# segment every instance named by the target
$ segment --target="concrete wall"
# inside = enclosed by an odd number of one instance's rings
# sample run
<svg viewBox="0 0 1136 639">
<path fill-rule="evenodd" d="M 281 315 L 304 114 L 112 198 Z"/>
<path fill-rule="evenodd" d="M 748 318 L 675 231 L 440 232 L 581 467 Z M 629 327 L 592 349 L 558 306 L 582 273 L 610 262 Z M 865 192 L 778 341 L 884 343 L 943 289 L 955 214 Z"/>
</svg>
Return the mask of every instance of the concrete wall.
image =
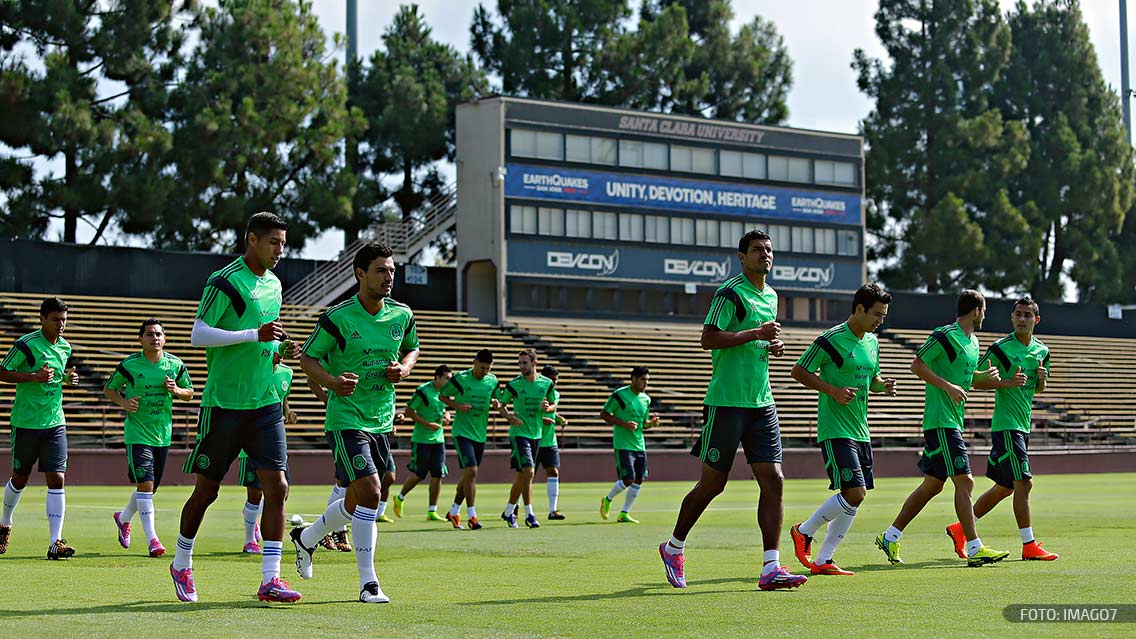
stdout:
<svg viewBox="0 0 1136 639">
<path fill-rule="evenodd" d="M 504 167 L 504 103 L 499 99 L 489 99 L 478 102 L 459 105 L 457 109 L 457 152 L 456 163 L 458 196 L 457 213 L 457 236 L 460 240 L 457 249 L 458 290 L 455 297 L 458 307 L 491 322 L 501 321 L 505 315 L 504 292 L 505 268 L 504 245 L 503 182 L 497 176 L 497 170 Z M 467 269 L 469 263 L 487 261 L 496 268 L 490 269 L 482 267 Z"/>
</svg>

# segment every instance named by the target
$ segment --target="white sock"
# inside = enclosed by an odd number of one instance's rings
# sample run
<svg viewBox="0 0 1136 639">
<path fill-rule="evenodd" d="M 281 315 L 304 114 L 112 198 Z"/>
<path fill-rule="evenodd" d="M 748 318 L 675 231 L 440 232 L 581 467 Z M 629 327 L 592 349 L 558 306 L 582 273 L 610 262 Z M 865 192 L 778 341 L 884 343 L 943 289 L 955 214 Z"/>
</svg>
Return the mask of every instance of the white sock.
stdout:
<svg viewBox="0 0 1136 639">
<path fill-rule="evenodd" d="M 805 535 L 811 537 L 815 536 L 820 527 L 832 521 L 839 515 L 846 511 L 845 507 L 846 503 L 840 494 L 836 493 L 828 498 L 806 521 L 799 525 L 799 531 Z"/>
<path fill-rule="evenodd" d="M 437 512 L 438 508 L 436 504 L 435 504 L 428 506 L 428 512 Z"/>
<path fill-rule="evenodd" d="M 824 541 L 820 549 L 816 563 L 824 563 L 832 561 L 836 550 L 838 546 L 845 537 L 854 520 L 856 509 L 854 507 L 851 512 L 843 512 L 835 519 L 829 523 Z"/>
<path fill-rule="evenodd" d="M 384 515 L 387 505 L 387 501 L 381 501 L 378 503 L 378 507 L 376 511 L 376 518 Z"/>
<path fill-rule="evenodd" d="M 243 510 L 244 525 L 245 531 L 246 545 L 255 542 L 255 531 L 260 510 L 260 504 L 254 504 L 246 501 Z"/>
<path fill-rule="evenodd" d="M 779 557 L 779 550 L 765 550 L 763 554 L 763 563 L 762 576 L 776 571 L 780 568 Z"/>
<path fill-rule="evenodd" d="M 192 557 L 195 539 L 190 538 L 186 538 L 179 534 L 176 544 L 175 555 L 172 566 L 176 570 L 184 570 L 192 567 Z"/>
<path fill-rule="evenodd" d="M 280 577 L 280 570 L 282 555 L 282 541 L 272 541 L 266 540 L 263 542 L 262 557 L 262 584 L 270 582 L 274 578 Z"/>
<path fill-rule="evenodd" d="M 354 532 L 354 547 L 360 582 L 360 588 L 370 582 L 378 582 L 374 565 L 374 542 L 377 536 L 377 527 L 375 521 L 377 511 L 356 504 L 352 520 L 352 524 Z"/>
<path fill-rule="evenodd" d="M 397 497 L 398 500 L 401 501 L 405 501 L 406 497 L 406 495 L 401 492 L 400 492 Z"/>
<path fill-rule="evenodd" d="M 449 509 L 449 515 L 458 515 L 460 511 L 460 504 L 454 502 Z"/>
<path fill-rule="evenodd" d="M 885 541 L 892 542 L 898 542 L 902 535 L 902 531 L 893 526 L 889 526 L 889 527 L 884 533 L 884 537 Z"/>
<path fill-rule="evenodd" d="M 516 504 L 511 503 L 507 503 L 505 510 L 505 515 L 508 516 L 513 515 L 515 512 L 517 507 Z"/>
<path fill-rule="evenodd" d="M 131 494 L 126 505 L 122 510 L 119 518 L 120 522 L 124 524 L 130 522 L 135 514 L 138 510 L 138 506 L 137 501 L 138 491 L 134 490 Z"/>
<path fill-rule="evenodd" d="M 153 492 L 138 492 L 136 498 L 138 513 L 140 519 L 148 542 L 152 541 L 157 538 L 154 526 L 154 517 Z"/>
<path fill-rule="evenodd" d="M 527 516 L 535 516 L 534 511 L 532 504 L 525 504 L 524 508 L 525 508 L 526 517 Z"/>
<path fill-rule="evenodd" d="M 0 524 L 7 526 L 12 526 L 12 516 L 22 494 L 22 490 L 16 490 L 13 486 L 10 479 L 6 484 L 4 490 L 2 515 L 0 515 Z"/>
<path fill-rule="evenodd" d="M 477 516 L 475 506 L 467 506 L 467 518 L 474 518 Z M 456 514 L 456 512 L 452 514 Z"/>
<path fill-rule="evenodd" d="M 685 540 L 679 540 L 675 537 L 673 535 L 664 547 L 664 551 L 671 555 L 682 554 L 685 546 Z"/>
<path fill-rule="evenodd" d="M 609 492 L 607 496 L 608 500 L 615 500 L 613 499 L 627 488 L 621 480 L 617 480 Z"/>
<path fill-rule="evenodd" d="M 549 502 L 549 512 L 552 513 L 558 510 L 559 477 L 549 477 L 547 480 L 546 486 Z"/>
<path fill-rule="evenodd" d="M 1023 545 L 1031 543 L 1035 540 L 1034 534 L 1031 527 L 1027 527 L 1025 528 L 1020 528 L 1019 531 L 1022 541 Z"/>
<path fill-rule="evenodd" d="M 333 484 L 327 503 L 329 506 L 336 501 L 343 499 L 345 499 L 347 491 L 346 487 L 341 487 L 337 484 Z M 346 523 L 336 529 L 336 531 L 343 532 L 347 532 Z"/>
<path fill-rule="evenodd" d="M 629 513 L 633 504 L 640 492 L 641 488 L 641 484 L 633 484 L 627 488 L 627 492 L 622 510 L 622 512 Z"/>
<path fill-rule="evenodd" d="M 331 531 L 336 529 L 352 517 L 346 510 L 344 500 L 338 500 L 331 504 L 323 514 L 310 526 L 301 532 L 301 542 L 308 548 L 313 548 Z"/>
<path fill-rule="evenodd" d="M 968 556 L 973 556 L 983 545 L 980 538 L 976 537 L 975 539 L 966 542 L 966 552 Z"/>
<path fill-rule="evenodd" d="M 49 526 L 49 535 L 52 542 L 62 538 L 62 533 L 66 507 L 64 489 L 48 489 L 46 501 L 46 510 Z"/>
</svg>

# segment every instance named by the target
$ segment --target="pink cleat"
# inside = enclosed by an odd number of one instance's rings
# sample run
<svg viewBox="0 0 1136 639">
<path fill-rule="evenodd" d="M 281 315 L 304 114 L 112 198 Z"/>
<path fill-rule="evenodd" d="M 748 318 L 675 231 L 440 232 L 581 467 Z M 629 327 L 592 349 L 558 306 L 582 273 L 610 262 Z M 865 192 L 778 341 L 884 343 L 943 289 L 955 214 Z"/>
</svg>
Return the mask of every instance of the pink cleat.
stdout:
<svg viewBox="0 0 1136 639">
<path fill-rule="evenodd" d="M 259 555 L 262 554 L 262 549 L 259 543 L 253 541 L 246 544 L 243 548 L 243 552 L 247 554 Z"/>
<path fill-rule="evenodd" d="M 158 538 L 155 538 L 149 542 L 149 557 L 162 557 L 167 551 Z"/>
<path fill-rule="evenodd" d="M 195 602 L 199 599 L 195 589 L 192 568 L 188 568 L 183 570 L 176 570 L 171 563 L 170 572 L 174 582 L 176 595 L 180 601 L 187 602 Z"/>
<path fill-rule="evenodd" d="M 258 599 L 263 601 L 289 603 L 297 601 L 301 598 L 301 593 L 291 588 L 289 584 L 278 577 L 275 577 L 268 582 L 261 585 L 258 591 Z"/>
<path fill-rule="evenodd" d="M 808 581 L 807 577 L 790 573 L 786 568 L 782 566 L 775 571 L 761 576 L 758 587 L 762 590 L 791 589 L 799 587 Z"/>
<path fill-rule="evenodd" d="M 659 552 L 663 562 L 667 579 L 670 584 L 676 588 L 686 588 L 686 582 L 684 574 L 684 556 L 681 552 L 674 554 L 668 553 L 666 547 L 668 542 L 663 542 L 659 547 Z"/>
<path fill-rule="evenodd" d="M 126 549 L 129 548 L 131 541 L 131 523 L 128 521 L 122 524 L 120 517 L 122 511 L 117 511 L 112 515 L 118 531 L 118 541 L 122 548 Z"/>
</svg>

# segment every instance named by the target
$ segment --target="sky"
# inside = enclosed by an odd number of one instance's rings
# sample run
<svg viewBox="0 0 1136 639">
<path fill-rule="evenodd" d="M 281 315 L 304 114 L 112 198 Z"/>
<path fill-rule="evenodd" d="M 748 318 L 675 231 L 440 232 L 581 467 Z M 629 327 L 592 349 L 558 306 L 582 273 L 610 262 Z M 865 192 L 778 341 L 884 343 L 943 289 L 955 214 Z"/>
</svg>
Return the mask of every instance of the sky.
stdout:
<svg viewBox="0 0 1136 639">
<path fill-rule="evenodd" d="M 758 15 L 773 22 L 783 37 L 793 62 L 793 85 L 789 95 L 789 126 L 849 133 L 857 132 L 857 124 L 872 108 L 871 100 L 859 92 L 851 65 L 853 50 L 861 47 L 870 57 L 881 58 L 884 52 L 874 32 L 875 0 L 733 0 L 734 30 Z M 1082 0 L 1081 5 L 1105 80 L 1118 92 L 1120 85 L 1119 0 Z M 477 2 L 469 0 L 421 0 L 418 4 L 436 40 L 450 44 L 462 52 L 469 51 L 469 25 Z M 382 44 L 381 35 L 388 27 L 400 3 L 389 0 L 358 0 L 359 56 L 367 57 Z M 312 0 L 313 9 L 328 35 L 345 32 L 346 0 Z M 302 257 L 330 259 L 342 248 L 342 232 L 332 231 L 307 244 Z M 1130 40 L 1136 35 L 1136 4 L 1134 0 L 1128 16 Z M 1004 11 L 1011 9 L 1017 0 L 998 0 Z M 341 62 L 345 57 L 345 50 L 337 54 Z M 1130 75 L 1136 72 L 1130 61 Z M 496 7 L 491 0 L 486 7 Z"/>
</svg>

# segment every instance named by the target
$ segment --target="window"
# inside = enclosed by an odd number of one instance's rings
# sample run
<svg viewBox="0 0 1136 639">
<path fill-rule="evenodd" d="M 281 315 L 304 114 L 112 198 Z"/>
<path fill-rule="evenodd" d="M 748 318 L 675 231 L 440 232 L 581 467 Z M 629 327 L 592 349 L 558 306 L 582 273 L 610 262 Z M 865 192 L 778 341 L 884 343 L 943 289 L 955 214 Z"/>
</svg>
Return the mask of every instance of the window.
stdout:
<svg viewBox="0 0 1136 639">
<path fill-rule="evenodd" d="M 619 239 L 618 224 L 618 217 L 616 213 L 602 212 L 593 212 L 593 237 L 597 239 L 602 239 L 615 240 Z"/>
<path fill-rule="evenodd" d="M 829 255 L 836 254 L 836 233 L 835 229 L 816 229 L 815 237 L 816 239 L 816 252 Z"/>
<path fill-rule="evenodd" d="M 742 177 L 742 152 L 723 150 L 719 153 L 720 167 L 720 174 L 724 176 L 738 177 Z"/>
<path fill-rule="evenodd" d="M 584 210 L 569 210 L 566 212 L 565 225 L 565 235 L 569 237 L 586 238 L 591 237 L 591 212 Z"/>
<path fill-rule="evenodd" d="M 643 143 L 643 152 L 644 168 L 668 170 L 668 152 L 667 145 L 659 143 Z"/>
<path fill-rule="evenodd" d="M 834 183 L 842 185 L 853 185 L 857 184 L 857 172 L 855 163 L 847 163 L 837 162 L 835 165 L 835 170 Z"/>
<path fill-rule="evenodd" d="M 644 222 L 642 214 L 621 213 L 619 216 L 619 239 L 623 241 L 635 241 L 642 242 L 644 238 Z"/>
<path fill-rule="evenodd" d="M 852 230 L 841 230 L 838 234 L 838 255 L 856 256 L 860 254 L 861 243 L 858 231 Z"/>
<path fill-rule="evenodd" d="M 564 212 L 562 209 L 542 207 L 538 209 L 539 231 L 539 235 L 564 236 Z"/>
<path fill-rule="evenodd" d="M 799 182 L 806 183 L 812 181 L 810 166 L 810 162 L 808 159 L 796 158 L 789 158 L 788 163 L 788 180 L 792 182 Z"/>
<path fill-rule="evenodd" d="M 855 164 L 846 162 L 838 162 L 818 160 L 814 162 L 815 178 L 815 182 L 824 184 L 855 185 Z"/>
<path fill-rule="evenodd" d="M 715 246 L 720 242 L 719 233 L 719 225 L 717 220 L 711 220 L 699 219 L 695 221 L 695 243 L 700 246 Z"/>
<path fill-rule="evenodd" d="M 719 226 L 719 245 L 723 248 L 736 248 L 741 238 L 745 231 L 743 223 L 739 222 L 722 221 Z"/>
<path fill-rule="evenodd" d="M 714 151 L 710 149 L 672 145 L 670 148 L 671 170 L 678 171 L 713 174 L 717 172 Z"/>
<path fill-rule="evenodd" d="M 739 177 L 754 179 L 765 179 L 765 155 L 724 150 L 719 152 L 720 174 L 724 176 Z"/>
<path fill-rule="evenodd" d="M 616 141 L 610 138 L 570 135 L 565 135 L 565 147 L 566 159 L 570 161 L 597 164 L 614 165 L 616 161 Z"/>
<path fill-rule="evenodd" d="M 672 145 L 670 148 L 670 166 L 671 170 L 689 172 L 692 170 L 691 147 Z"/>
<path fill-rule="evenodd" d="M 670 218 L 670 234 L 672 243 L 682 245 L 695 245 L 695 227 L 693 219 L 683 218 Z"/>
<path fill-rule="evenodd" d="M 562 134 L 520 129 L 512 129 L 511 134 L 511 155 L 519 157 L 526 157 L 544 159 L 563 160 L 563 139 Z"/>
<path fill-rule="evenodd" d="M 811 182 L 810 167 L 810 160 L 801 158 L 792 158 L 780 156 L 768 156 L 768 167 L 769 179 L 793 182 Z"/>
<path fill-rule="evenodd" d="M 536 207 L 522 206 L 512 206 L 510 212 L 510 230 L 513 233 L 530 234 L 537 234 L 537 211 Z"/>
<path fill-rule="evenodd" d="M 643 148 L 644 144 L 643 142 L 628 140 L 620 140 L 619 147 L 619 162 L 620 166 L 640 168 L 644 166 Z"/>
<path fill-rule="evenodd" d="M 791 233 L 793 252 L 810 253 L 814 252 L 813 229 L 809 227 L 792 227 Z"/>
<path fill-rule="evenodd" d="M 793 250 L 791 242 L 791 237 L 789 227 L 781 225 L 770 225 L 768 231 L 774 252 L 783 251 L 789 251 Z"/>
<path fill-rule="evenodd" d="M 755 179 L 765 179 L 766 175 L 766 160 L 765 156 L 760 154 L 744 153 L 742 159 L 743 177 Z"/>
<path fill-rule="evenodd" d="M 649 215 L 645 217 L 645 227 L 644 238 L 646 242 L 669 243 L 670 239 L 670 229 L 669 218 L 664 216 L 653 216 Z"/>
</svg>

